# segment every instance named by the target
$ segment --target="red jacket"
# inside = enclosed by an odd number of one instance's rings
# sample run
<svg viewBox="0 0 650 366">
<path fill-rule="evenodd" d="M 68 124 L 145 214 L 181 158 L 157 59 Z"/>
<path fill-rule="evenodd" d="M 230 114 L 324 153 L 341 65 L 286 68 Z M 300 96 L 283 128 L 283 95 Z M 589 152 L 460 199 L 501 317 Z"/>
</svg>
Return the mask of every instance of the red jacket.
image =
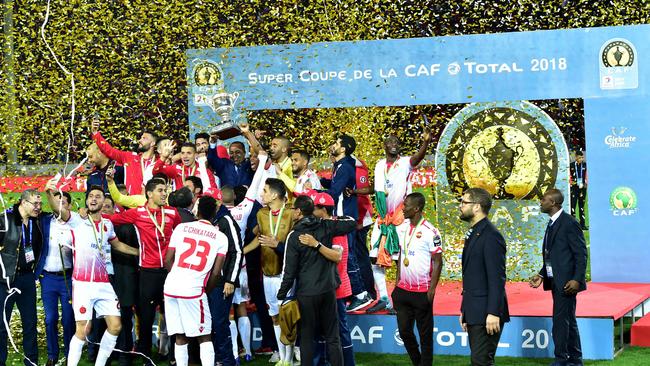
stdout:
<svg viewBox="0 0 650 366">
<path fill-rule="evenodd" d="M 134 152 L 121 151 L 112 147 L 98 132 L 92 135 L 94 141 L 98 146 L 100 151 L 109 158 L 116 161 L 119 164 L 123 165 L 124 169 L 125 183 L 129 195 L 139 195 L 143 194 L 143 189 L 144 183 L 143 181 L 144 171 L 149 165 L 154 163 L 154 159 L 142 159 L 142 154 L 138 154 Z"/>
<path fill-rule="evenodd" d="M 162 173 L 174 181 L 176 190 L 183 187 L 185 178 L 192 175 L 201 178 L 201 170 L 198 166 L 198 162 L 195 162 L 194 167 L 189 167 L 182 164 L 167 165 L 162 160 L 157 159 L 153 168 L 153 174 Z M 202 187 L 205 192 L 210 188 L 217 188 L 214 174 L 211 174 L 211 170 L 206 167 L 205 172 L 206 170 L 211 187 Z"/>
<path fill-rule="evenodd" d="M 128 210 L 124 212 L 106 216 L 112 221 L 114 225 L 133 224 L 136 228 L 140 244 L 139 266 L 146 268 L 163 268 L 165 256 L 173 229 L 181 223 L 180 215 L 175 207 L 165 206 L 161 209 L 151 209 L 146 204 L 135 209 Z M 161 225 L 161 213 L 164 209 L 164 226 Z M 157 225 L 162 229 L 164 236 L 157 228 L 152 219 L 156 221 Z"/>
</svg>

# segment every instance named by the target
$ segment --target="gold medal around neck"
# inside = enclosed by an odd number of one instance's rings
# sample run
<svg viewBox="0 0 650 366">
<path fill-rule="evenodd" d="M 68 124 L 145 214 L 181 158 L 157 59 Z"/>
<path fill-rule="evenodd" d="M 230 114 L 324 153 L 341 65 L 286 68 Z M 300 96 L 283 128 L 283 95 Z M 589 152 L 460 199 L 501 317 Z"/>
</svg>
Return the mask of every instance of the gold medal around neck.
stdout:
<svg viewBox="0 0 650 366">
<path fill-rule="evenodd" d="M 408 258 L 404 258 L 403 262 L 404 266 L 408 267 L 409 265 L 409 260 Z"/>
</svg>

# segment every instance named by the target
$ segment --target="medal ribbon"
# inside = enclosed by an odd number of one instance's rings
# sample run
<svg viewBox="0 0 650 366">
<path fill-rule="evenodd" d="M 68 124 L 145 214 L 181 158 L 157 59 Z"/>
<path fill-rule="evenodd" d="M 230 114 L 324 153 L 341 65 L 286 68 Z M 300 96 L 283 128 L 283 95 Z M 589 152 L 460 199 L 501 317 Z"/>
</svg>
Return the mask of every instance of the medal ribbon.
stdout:
<svg viewBox="0 0 650 366">
<path fill-rule="evenodd" d="M 104 250 L 102 245 L 103 241 L 104 233 L 104 229 L 105 225 L 103 219 L 100 219 L 101 223 L 99 227 L 99 237 L 97 231 L 95 227 L 95 223 L 89 215 L 88 220 L 91 224 L 92 229 L 93 231 L 94 237 L 101 255 L 103 260 L 105 260 Z M 64 269 L 65 271 L 65 266 Z"/>
<path fill-rule="evenodd" d="M 150 219 L 154 224 L 156 228 L 160 233 L 162 236 L 164 241 L 165 236 L 164 232 L 165 224 L 165 212 L 163 207 L 160 208 L 161 212 L 161 224 L 159 225 L 155 218 L 155 216 L 150 212 L 149 208 L 145 205 L 145 208 L 148 214 Z"/>
<path fill-rule="evenodd" d="M 279 212 L 277 221 L 276 222 L 275 226 L 274 227 L 273 220 L 273 216 L 270 208 L 269 211 L 269 224 L 271 232 L 274 238 L 277 238 L 277 234 L 279 230 L 280 224 L 280 220 L 281 222 L 283 212 L 285 208 L 285 205 L 283 205 Z"/>
<path fill-rule="evenodd" d="M 418 223 L 413 230 L 412 229 L 410 236 L 407 231 L 406 233 L 405 231 L 404 237 L 404 241 L 405 259 L 408 259 L 408 249 L 414 236 L 416 235 L 417 231 L 423 222 L 424 221 L 424 217 L 422 217 Z"/>
</svg>

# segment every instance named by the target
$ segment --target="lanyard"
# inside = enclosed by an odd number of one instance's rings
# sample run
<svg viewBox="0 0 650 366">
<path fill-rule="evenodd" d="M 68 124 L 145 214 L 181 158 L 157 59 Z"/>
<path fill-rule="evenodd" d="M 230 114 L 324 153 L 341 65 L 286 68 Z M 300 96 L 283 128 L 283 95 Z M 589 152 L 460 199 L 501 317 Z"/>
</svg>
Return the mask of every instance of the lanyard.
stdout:
<svg viewBox="0 0 650 366">
<path fill-rule="evenodd" d="M 105 225 L 103 219 L 99 219 L 101 220 L 101 224 L 99 226 L 99 235 L 95 226 L 95 223 L 89 215 L 88 219 L 91 225 L 95 240 L 96 243 L 98 247 L 98 249 L 103 259 L 105 257 L 104 255 L 103 246 L 102 246 L 104 238 L 104 233 Z"/>
<path fill-rule="evenodd" d="M 182 182 L 186 181 L 185 180 L 185 166 L 183 165 L 181 165 L 181 172 Z M 195 161 L 193 168 L 189 174 L 189 176 L 194 176 L 197 168 L 197 164 Z"/>
<path fill-rule="evenodd" d="M 274 238 L 277 238 L 277 234 L 279 230 L 280 224 L 285 206 L 286 205 L 283 205 L 279 212 L 278 218 L 275 225 L 275 227 L 273 223 L 273 217 L 270 207 L 269 210 L 269 224 L 271 232 Z"/>
<path fill-rule="evenodd" d="M 155 216 L 150 212 L 148 207 L 145 204 L 145 208 L 148 214 L 150 219 L 154 224 L 157 230 L 159 231 L 163 238 L 164 241 L 165 237 L 164 230 L 165 226 L 165 216 L 164 207 L 160 207 L 161 213 L 161 224 L 159 225 L 155 218 Z"/>
<path fill-rule="evenodd" d="M 388 181 L 388 174 L 392 169 L 398 165 L 398 162 L 400 157 L 398 156 L 394 162 L 389 166 L 389 164 L 388 160 L 386 160 L 384 170 L 384 177 L 385 181 Z"/>
<path fill-rule="evenodd" d="M 23 247 L 24 249 L 27 245 L 26 235 L 25 228 L 25 224 L 21 225 L 22 229 L 22 241 Z M 33 245 L 32 244 L 32 220 L 28 220 L 29 241 L 29 246 Z"/>
<path fill-rule="evenodd" d="M 408 257 L 408 250 L 410 246 L 411 242 L 413 238 L 416 234 L 419 228 L 423 222 L 424 221 L 424 217 L 420 219 L 420 220 L 413 230 L 411 231 L 410 236 L 407 230 L 404 235 L 404 240 L 403 238 L 404 243 L 405 257 Z"/>
<path fill-rule="evenodd" d="M 575 162 L 575 167 L 576 175 L 577 179 L 582 179 L 584 171 L 584 166 L 581 164 L 577 164 L 579 163 Z"/>
</svg>

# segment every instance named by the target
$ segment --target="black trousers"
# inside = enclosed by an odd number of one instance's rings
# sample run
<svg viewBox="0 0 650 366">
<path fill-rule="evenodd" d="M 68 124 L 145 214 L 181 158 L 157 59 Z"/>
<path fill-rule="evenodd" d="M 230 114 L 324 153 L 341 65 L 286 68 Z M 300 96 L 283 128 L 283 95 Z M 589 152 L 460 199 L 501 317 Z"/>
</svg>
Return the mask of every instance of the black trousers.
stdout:
<svg viewBox="0 0 650 366">
<path fill-rule="evenodd" d="M 355 254 L 363 283 L 366 290 L 372 299 L 377 299 L 377 293 L 375 287 L 374 280 L 367 242 L 367 235 L 371 225 L 356 230 L 355 250 Z"/>
<path fill-rule="evenodd" d="M 580 189 L 577 185 L 570 188 L 571 198 L 571 214 L 575 217 L 576 208 L 578 211 L 578 218 L 580 223 L 584 228 L 585 224 L 585 211 L 584 209 L 585 205 L 586 191 L 587 191 L 585 187 L 581 188 Z"/>
<path fill-rule="evenodd" d="M 498 333 L 489 336 L 485 324 L 473 325 L 468 325 L 467 328 L 469 342 L 471 354 L 471 366 L 483 366 L 494 365 L 494 361 L 495 355 L 504 325 L 502 322 Z"/>
<path fill-rule="evenodd" d="M 139 325 L 138 351 L 148 356 L 151 356 L 152 338 L 152 327 L 154 323 L 156 308 L 158 305 L 163 306 L 163 288 L 167 273 L 166 269 L 162 268 L 141 268 L 139 279 L 139 295 L 137 311 L 139 315 L 140 327 Z"/>
<path fill-rule="evenodd" d="M 324 294 L 312 296 L 297 296 L 300 312 L 300 338 L 301 366 L 313 366 L 314 346 L 314 340 L 319 338 L 318 335 L 322 335 L 327 345 L 327 351 L 330 365 L 335 366 L 343 366 L 343 356 L 340 342 L 337 312 L 337 304 L 335 292 L 331 291 Z"/>
<path fill-rule="evenodd" d="M 433 361 L 433 318 L 432 305 L 428 300 L 426 292 L 412 292 L 396 287 L 391 294 L 394 308 L 397 313 L 397 320 L 399 333 L 402 340 L 413 365 L 417 366 L 424 365 L 432 365 Z M 420 347 L 413 330 L 416 323 L 421 343 Z"/>
<path fill-rule="evenodd" d="M 582 364 L 582 357 L 580 337 L 576 317 L 576 295 L 565 295 L 562 291 L 554 290 L 552 291 L 553 301 L 553 319 L 552 334 L 555 347 L 554 352 L 556 361 L 564 362 L 568 361 L 572 363 Z"/>
</svg>

